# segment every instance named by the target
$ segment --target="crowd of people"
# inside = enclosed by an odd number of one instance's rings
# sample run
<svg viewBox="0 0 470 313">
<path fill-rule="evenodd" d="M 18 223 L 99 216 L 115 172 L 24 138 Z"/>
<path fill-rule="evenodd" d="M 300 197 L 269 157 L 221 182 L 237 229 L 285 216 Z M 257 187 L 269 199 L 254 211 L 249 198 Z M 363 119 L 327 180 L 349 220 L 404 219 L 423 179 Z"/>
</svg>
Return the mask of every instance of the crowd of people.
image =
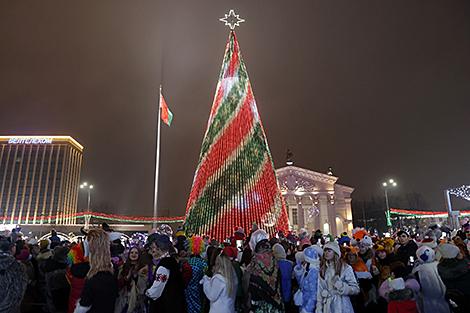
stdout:
<svg viewBox="0 0 470 313">
<path fill-rule="evenodd" d="M 83 233 L 75 242 L 62 241 L 54 230 L 46 240 L 26 239 L 16 230 L 0 236 L 0 312 L 101 313 L 153 313 L 157 312 L 220 313 L 273 313 L 282 312 L 319 313 L 404 312 L 435 313 L 470 312 L 469 298 L 470 294 L 470 225 L 466 220 L 461 229 L 450 236 L 444 236 L 436 225 L 417 237 L 403 229 L 384 237 L 369 234 L 365 229 L 357 228 L 336 238 L 323 234 L 318 230 L 311 233 L 301 229 L 300 234 L 279 232 L 273 237 L 255 224 L 248 234 L 240 227 L 223 243 L 206 236 L 186 234 L 182 228 L 173 232 L 155 230 L 149 235 L 135 234 L 127 241 L 106 224 Z"/>
</svg>

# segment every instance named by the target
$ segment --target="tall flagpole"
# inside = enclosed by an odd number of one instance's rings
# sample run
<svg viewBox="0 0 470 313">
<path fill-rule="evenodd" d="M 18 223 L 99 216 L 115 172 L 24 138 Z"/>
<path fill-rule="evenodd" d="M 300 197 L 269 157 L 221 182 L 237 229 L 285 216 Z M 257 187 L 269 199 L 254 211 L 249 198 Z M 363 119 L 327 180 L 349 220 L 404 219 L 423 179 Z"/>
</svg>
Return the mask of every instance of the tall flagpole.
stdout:
<svg viewBox="0 0 470 313">
<path fill-rule="evenodd" d="M 158 113 L 157 122 L 157 137 L 156 150 L 155 171 L 155 181 L 154 200 L 153 217 L 157 219 L 157 208 L 158 192 L 159 170 L 160 148 L 160 143 L 161 121 L 161 105 L 162 91 L 162 87 L 160 84 L 159 93 Z M 157 220 L 154 220 L 153 225 L 155 229 L 157 225 Z"/>
</svg>

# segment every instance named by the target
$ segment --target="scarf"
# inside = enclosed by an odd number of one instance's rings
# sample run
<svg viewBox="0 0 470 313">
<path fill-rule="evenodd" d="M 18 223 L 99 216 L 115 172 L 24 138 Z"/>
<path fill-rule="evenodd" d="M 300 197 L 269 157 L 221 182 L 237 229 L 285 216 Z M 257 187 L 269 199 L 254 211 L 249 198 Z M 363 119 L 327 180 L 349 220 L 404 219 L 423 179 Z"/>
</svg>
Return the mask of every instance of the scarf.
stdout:
<svg viewBox="0 0 470 313">
<path fill-rule="evenodd" d="M 253 298 L 258 298 L 255 300 L 263 300 L 282 308 L 282 302 L 279 289 L 280 275 L 277 264 L 277 263 L 271 251 L 260 253 L 255 254 L 247 268 L 247 270 L 250 274 L 250 291 L 252 294 Z"/>
</svg>

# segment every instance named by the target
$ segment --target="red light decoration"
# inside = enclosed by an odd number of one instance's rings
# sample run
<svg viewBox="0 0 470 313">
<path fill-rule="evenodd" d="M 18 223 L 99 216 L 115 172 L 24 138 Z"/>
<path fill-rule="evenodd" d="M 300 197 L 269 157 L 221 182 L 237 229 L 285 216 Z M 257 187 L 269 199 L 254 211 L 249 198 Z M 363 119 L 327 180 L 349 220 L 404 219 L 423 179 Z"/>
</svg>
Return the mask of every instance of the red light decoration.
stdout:
<svg viewBox="0 0 470 313">
<path fill-rule="evenodd" d="M 427 216 L 432 217 L 444 217 L 448 216 L 448 212 L 444 211 L 440 212 L 441 211 L 429 211 L 409 210 L 399 209 L 395 208 L 391 208 L 390 211 L 391 214 L 406 216 L 419 217 Z M 470 211 L 459 211 L 462 216 L 466 215 L 470 215 Z"/>
<path fill-rule="evenodd" d="M 113 214 L 109 214 L 97 212 L 79 212 L 72 214 L 65 214 L 45 216 L 38 217 L 36 220 L 36 224 L 55 222 L 60 219 L 60 220 L 64 220 L 66 218 L 84 218 L 85 215 L 89 215 L 94 218 L 97 218 L 105 220 L 110 220 L 119 222 L 138 223 L 152 223 L 156 221 L 160 223 L 179 223 L 184 221 L 184 216 L 170 217 L 161 217 L 153 218 L 155 217 L 133 216 L 129 216 Z M 29 224 L 25 219 L 19 220 L 14 217 L 14 222 L 18 224 Z M 7 216 L 3 220 L 9 221 L 11 217 Z"/>
<path fill-rule="evenodd" d="M 288 219 L 284 201 L 277 180 L 265 133 L 260 119 L 248 76 L 235 33 L 231 30 L 227 45 L 206 132 L 203 141 L 201 151 L 187 205 L 185 227 L 191 233 L 210 236 L 217 239 L 222 240 L 232 235 L 235 228 L 242 227 L 248 232 L 253 222 L 273 235 L 278 230 L 288 231 Z"/>
</svg>

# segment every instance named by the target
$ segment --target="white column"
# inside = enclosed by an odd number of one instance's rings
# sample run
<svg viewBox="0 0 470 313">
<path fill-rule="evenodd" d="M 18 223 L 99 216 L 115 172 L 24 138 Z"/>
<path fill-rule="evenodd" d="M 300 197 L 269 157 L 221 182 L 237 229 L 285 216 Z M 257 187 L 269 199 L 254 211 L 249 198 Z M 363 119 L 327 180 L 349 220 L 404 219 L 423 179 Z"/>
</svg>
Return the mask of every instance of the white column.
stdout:
<svg viewBox="0 0 470 313">
<path fill-rule="evenodd" d="M 328 194 L 324 193 L 318 194 L 319 198 L 319 208 L 320 212 L 319 217 L 319 229 L 326 234 L 325 231 L 326 230 L 328 230 L 328 233 L 331 233 L 331 221 L 329 220 L 328 211 L 328 202 L 329 202 L 328 198 Z M 328 228 L 326 229 L 325 224 L 326 223 L 328 223 Z"/>
</svg>

